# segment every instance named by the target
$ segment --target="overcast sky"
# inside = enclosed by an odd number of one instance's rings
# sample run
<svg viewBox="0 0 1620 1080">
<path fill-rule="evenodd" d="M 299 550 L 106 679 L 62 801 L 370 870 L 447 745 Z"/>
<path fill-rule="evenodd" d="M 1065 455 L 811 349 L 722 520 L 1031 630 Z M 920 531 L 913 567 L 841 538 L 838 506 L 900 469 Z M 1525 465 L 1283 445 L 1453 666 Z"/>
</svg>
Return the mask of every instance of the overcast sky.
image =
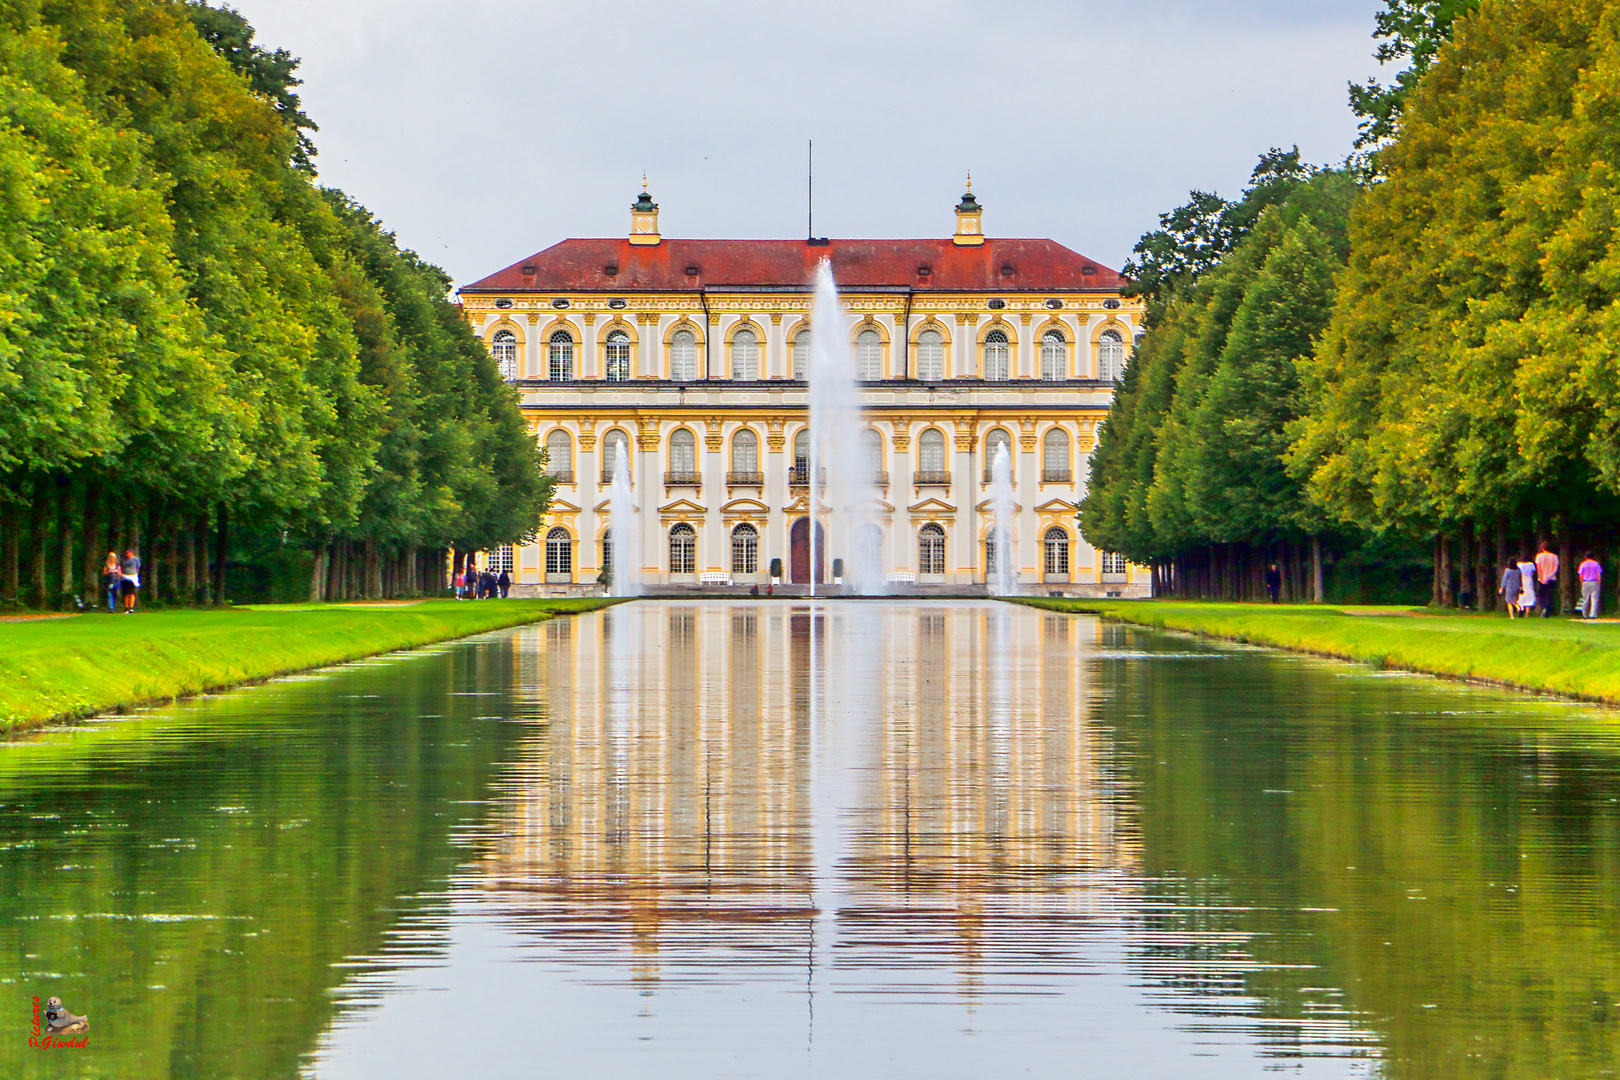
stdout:
<svg viewBox="0 0 1620 1080">
<path fill-rule="evenodd" d="M 966 170 L 971 169 L 989 236 L 1051 237 L 1113 267 L 1121 266 L 1138 236 L 1195 187 L 1236 195 L 1261 151 L 1298 144 L 1309 161 L 1339 161 L 1349 151 L 1355 130 L 1344 87 L 1378 72 L 1370 36 L 1379 0 L 837 0 L 746 3 L 717 0 L 232 0 L 259 30 L 259 42 L 303 57 L 305 109 L 317 121 L 320 177 L 366 204 L 409 246 L 465 284 L 569 236 L 622 236 L 645 169 L 668 237 L 803 237 L 806 231 L 805 140 L 815 139 L 815 232 L 832 237 L 948 236 Z"/>
</svg>

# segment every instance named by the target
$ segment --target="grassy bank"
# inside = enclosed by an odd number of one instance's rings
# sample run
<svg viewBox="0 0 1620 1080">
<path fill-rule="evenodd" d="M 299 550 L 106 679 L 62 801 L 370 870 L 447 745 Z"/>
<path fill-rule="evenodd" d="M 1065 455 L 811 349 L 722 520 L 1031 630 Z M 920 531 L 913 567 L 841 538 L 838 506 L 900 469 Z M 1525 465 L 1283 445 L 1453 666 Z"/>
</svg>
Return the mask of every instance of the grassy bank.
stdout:
<svg viewBox="0 0 1620 1080">
<path fill-rule="evenodd" d="M 400 649 L 423 645 L 605 606 L 609 600 L 513 600 L 480 602 L 428 601 L 405 605 L 276 605 L 213 610 L 145 613 L 130 617 L 95 614 L 59 619 L 0 622 L 0 730 L 15 730 L 111 710 L 149 704 Z"/>
<path fill-rule="evenodd" d="M 1550 693 L 1620 705 L 1620 623 L 1588 623 L 1560 618 L 1509 620 L 1501 616 L 1432 613 L 1425 609 L 1197 603 L 1169 601 L 1108 601 L 1030 598 L 1019 602 L 1053 610 L 1094 612 L 1118 621 L 1194 633 L 1441 676 L 1485 681 L 1518 689 Z"/>
</svg>

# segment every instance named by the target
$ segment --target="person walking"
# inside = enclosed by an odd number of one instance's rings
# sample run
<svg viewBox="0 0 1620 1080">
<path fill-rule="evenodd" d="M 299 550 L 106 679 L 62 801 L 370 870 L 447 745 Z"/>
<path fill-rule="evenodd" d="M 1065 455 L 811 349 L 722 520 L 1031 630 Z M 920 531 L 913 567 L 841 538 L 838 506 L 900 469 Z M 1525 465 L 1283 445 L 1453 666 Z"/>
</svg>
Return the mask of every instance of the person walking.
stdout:
<svg viewBox="0 0 1620 1080">
<path fill-rule="evenodd" d="M 454 598 L 459 601 L 464 599 L 465 575 L 463 571 L 458 571 L 453 577 Z"/>
<path fill-rule="evenodd" d="M 1535 560 L 1538 604 L 1542 618 L 1550 617 L 1556 592 L 1559 567 L 1559 560 L 1557 555 L 1550 551 L 1547 542 L 1542 542 Z"/>
<path fill-rule="evenodd" d="M 492 571 L 487 566 L 480 576 L 480 589 L 481 597 L 485 599 L 496 598 L 496 580 Z"/>
<path fill-rule="evenodd" d="M 109 613 L 117 613 L 121 590 L 122 576 L 121 566 L 116 551 L 109 551 L 102 572 L 102 582 L 106 596 Z"/>
<path fill-rule="evenodd" d="M 126 549 L 121 566 L 121 577 L 120 592 L 123 599 L 125 614 L 134 614 L 140 581 L 141 561 L 134 548 Z"/>
<path fill-rule="evenodd" d="M 500 598 L 504 599 L 508 598 L 509 589 L 511 585 L 512 581 L 509 571 L 503 568 L 497 580 Z"/>
<path fill-rule="evenodd" d="M 1265 584 L 1271 603 L 1275 604 L 1279 602 L 1282 577 L 1278 566 L 1275 562 L 1270 565 L 1265 574 Z"/>
<path fill-rule="evenodd" d="M 1596 619 L 1600 615 L 1602 570 L 1601 565 L 1589 551 L 1584 557 L 1577 570 L 1581 586 L 1580 613 L 1584 619 Z"/>
<path fill-rule="evenodd" d="M 1521 590 L 1519 602 L 1520 613 L 1528 617 L 1532 615 L 1537 604 L 1536 575 L 1536 567 L 1534 561 L 1527 557 L 1516 564 L 1521 577 Z"/>
<path fill-rule="evenodd" d="M 1511 561 L 1506 564 L 1502 574 L 1499 590 L 1510 618 L 1516 618 L 1520 612 L 1519 603 L 1522 592 L 1522 576 L 1517 564 Z"/>
</svg>

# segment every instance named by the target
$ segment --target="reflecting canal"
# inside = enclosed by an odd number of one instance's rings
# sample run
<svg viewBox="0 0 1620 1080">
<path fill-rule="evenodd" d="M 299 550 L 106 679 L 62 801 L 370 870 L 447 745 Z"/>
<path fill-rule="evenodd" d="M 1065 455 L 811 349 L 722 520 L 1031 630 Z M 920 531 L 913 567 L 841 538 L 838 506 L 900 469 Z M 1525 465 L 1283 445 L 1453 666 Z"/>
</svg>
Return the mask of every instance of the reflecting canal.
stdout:
<svg viewBox="0 0 1620 1080">
<path fill-rule="evenodd" d="M 0 976 L 8 986 L 0 1075 L 111 1077 L 763 1076 L 1535 1077 L 1612 1075 L 1620 1064 L 1620 735 L 1614 714 L 991 603 L 643 602 L 0 745 Z M 29 1049 L 30 998 L 54 994 L 93 1022 L 89 1050 Z"/>
</svg>

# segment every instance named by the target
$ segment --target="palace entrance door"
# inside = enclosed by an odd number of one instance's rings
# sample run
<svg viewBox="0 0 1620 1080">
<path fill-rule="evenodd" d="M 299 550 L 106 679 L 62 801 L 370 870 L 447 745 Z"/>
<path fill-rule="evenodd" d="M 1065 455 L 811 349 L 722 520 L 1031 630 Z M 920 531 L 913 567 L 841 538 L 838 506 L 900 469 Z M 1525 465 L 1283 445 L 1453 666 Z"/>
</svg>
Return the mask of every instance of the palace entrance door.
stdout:
<svg viewBox="0 0 1620 1080">
<path fill-rule="evenodd" d="M 790 528 L 789 581 L 796 584 L 807 584 L 810 580 L 810 523 L 807 517 L 795 519 Z M 825 583 L 824 569 L 826 564 L 825 533 L 823 525 L 816 523 L 816 584 Z"/>
</svg>

